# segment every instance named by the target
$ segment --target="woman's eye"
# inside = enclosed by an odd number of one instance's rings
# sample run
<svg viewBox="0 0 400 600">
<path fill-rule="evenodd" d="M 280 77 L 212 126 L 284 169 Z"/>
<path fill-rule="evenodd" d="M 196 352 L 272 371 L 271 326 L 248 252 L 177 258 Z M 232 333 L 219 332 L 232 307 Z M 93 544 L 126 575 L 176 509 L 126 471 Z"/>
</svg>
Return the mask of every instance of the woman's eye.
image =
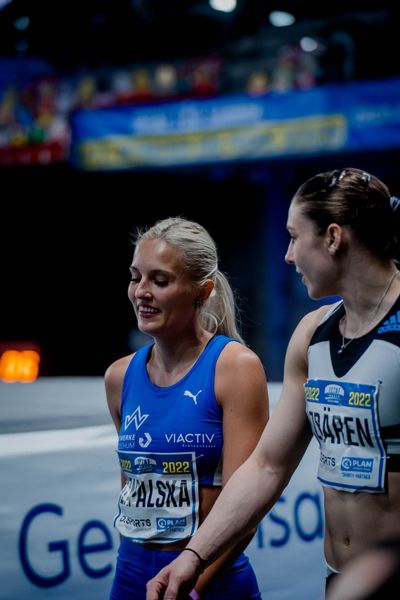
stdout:
<svg viewBox="0 0 400 600">
<path fill-rule="evenodd" d="M 140 278 L 136 276 L 131 276 L 131 282 L 136 283 L 138 283 L 140 280 Z"/>
<path fill-rule="evenodd" d="M 168 281 L 166 280 L 155 280 L 155 284 L 160 287 L 164 287 L 168 285 Z"/>
</svg>

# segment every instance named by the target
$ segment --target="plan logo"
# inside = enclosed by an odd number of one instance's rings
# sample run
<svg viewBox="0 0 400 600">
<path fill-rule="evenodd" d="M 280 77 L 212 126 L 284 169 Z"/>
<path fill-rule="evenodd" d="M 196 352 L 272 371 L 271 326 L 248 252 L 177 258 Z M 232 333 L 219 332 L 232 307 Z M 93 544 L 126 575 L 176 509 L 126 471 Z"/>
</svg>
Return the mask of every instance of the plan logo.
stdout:
<svg viewBox="0 0 400 600">
<path fill-rule="evenodd" d="M 164 531 L 168 530 L 173 531 L 183 531 L 187 523 L 187 519 L 185 517 L 179 518 L 175 518 L 170 517 L 166 518 L 156 518 L 156 526 L 158 530 L 162 530 Z"/>
<path fill-rule="evenodd" d="M 341 466 L 341 471 L 349 471 L 357 473 L 372 473 L 373 467 L 374 459 L 369 458 L 365 457 L 346 457 L 342 459 Z"/>
</svg>

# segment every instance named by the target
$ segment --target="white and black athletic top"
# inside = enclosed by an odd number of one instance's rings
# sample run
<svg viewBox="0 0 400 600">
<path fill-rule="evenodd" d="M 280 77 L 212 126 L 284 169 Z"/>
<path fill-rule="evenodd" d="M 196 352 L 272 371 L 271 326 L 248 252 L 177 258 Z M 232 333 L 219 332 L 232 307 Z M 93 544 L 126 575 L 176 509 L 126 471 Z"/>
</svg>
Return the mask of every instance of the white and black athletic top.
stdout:
<svg viewBox="0 0 400 600">
<path fill-rule="evenodd" d="M 338 323 L 345 313 L 343 303 L 336 304 L 327 313 L 312 337 L 308 352 L 308 380 L 305 386 L 308 417 L 314 434 L 320 446 L 321 451 L 318 477 L 324 485 L 342 490 L 380 492 L 385 489 L 385 473 L 389 470 L 399 470 L 400 458 L 400 297 L 374 329 L 362 337 L 354 339 L 344 350 L 342 354 L 337 354 L 343 342 Z"/>
</svg>

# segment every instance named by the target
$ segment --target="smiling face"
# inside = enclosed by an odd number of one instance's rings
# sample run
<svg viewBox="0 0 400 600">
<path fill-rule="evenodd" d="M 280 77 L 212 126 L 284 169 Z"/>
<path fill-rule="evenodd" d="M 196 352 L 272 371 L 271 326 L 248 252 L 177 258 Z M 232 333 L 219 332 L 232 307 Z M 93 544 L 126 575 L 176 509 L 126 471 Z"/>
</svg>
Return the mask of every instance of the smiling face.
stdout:
<svg viewBox="0 0 400 600">
<path fill-rule="evenodd" d="M 182 251 L 165 241 L 156 239 L 140 241 L 135 250 L 131 267 L 132 278 L 128 290 L 128 296 L 134 308 L 138 323 L 138 327 L 142 332 L 154 337 L 176 335 L 188 329 L 193 328 L 198 314 L 194 301 L 198 293 L 197 287 L 193 284 L 185 267 Z"/>
<path fill-rule="evenodd" d="M 299 204 L 293 201 L 290 206 L 288 216 L 287 229 L 291 237 L 285 259 L 288 264 L 292 264 L 296 267 L 296 271 L 302 275 L 302 281 L 307 288 L 308 293 L 311 298 L 316 299 L 337 293 L 333 288 L 335 277 L 335 270 L 332 259 L 332 255 L 329 251 L 329 241 L 328 234 L 321 234 L 317 233 L 314 223 L 309 219 L 305 217 Z"/>
</svg>

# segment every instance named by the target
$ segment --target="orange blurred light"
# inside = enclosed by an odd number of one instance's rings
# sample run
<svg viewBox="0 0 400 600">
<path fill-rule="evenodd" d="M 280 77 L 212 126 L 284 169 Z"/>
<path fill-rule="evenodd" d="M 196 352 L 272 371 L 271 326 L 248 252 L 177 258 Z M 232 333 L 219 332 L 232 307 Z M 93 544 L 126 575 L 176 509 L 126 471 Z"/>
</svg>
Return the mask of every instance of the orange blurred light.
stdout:
<svg viewBox="0 0 400 600">
<path fill-rule="evenodd" d="M 0 380 L 7 383 L 32 383 L 37 379 L 39 370 L 40 354 L 34 350 L 20 350 L 8 349 L 1 354 L 0 361 Z"/>
</svg>

